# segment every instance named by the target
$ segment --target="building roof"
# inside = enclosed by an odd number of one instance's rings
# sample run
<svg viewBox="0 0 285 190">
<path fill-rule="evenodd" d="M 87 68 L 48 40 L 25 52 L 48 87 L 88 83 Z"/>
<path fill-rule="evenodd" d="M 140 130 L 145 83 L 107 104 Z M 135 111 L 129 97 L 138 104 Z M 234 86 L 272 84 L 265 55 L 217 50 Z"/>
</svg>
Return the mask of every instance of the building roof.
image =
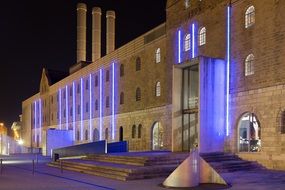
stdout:
<svg viewBox="0 0 285 190">
<path fill-rule="evenodd" d="M 46 69 L 46 74 L 48 78 L 49 82 L 49 84 L 50 86 L 69 76 L 69 73 L 67 72 L 55 70 L 50 69 Z"/>
</svg>

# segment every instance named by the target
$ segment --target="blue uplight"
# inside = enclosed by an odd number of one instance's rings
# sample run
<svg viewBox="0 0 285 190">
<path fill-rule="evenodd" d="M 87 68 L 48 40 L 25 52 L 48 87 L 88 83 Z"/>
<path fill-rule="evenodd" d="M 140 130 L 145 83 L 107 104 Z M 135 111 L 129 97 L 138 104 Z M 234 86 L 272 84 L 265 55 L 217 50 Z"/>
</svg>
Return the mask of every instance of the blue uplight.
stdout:
<svg viewBox="0 0 285 190">
<path fill-rule="evenodd" d="M 38 128 L 39 132 L 39 142 L 41 142 L 41 137 L 42 133 L 41 135 L 42 130 L 41 132 L 42 128 L 42 102 L 40 98 L 39 100 L 39 130 Z"/>
<path fill-rule="evenodd" d="M 196 47 L 196 43 L 195 42 L 196 36 L 195 29 L 196 31 L 195 26 L 195 25 L 193 22 L 192 27 L 192 58 L 195 58 L 196 56 L 196 51 L 195 53 Z"/>
<path fill-rule="evenodd" d="M 68 112 L 68 86 L 64 87 L 67 89 L 65 89 L 66 103 L 66 113 L 65 111 L 66 117 L 66 130 L 68 130 L 68 122 L 69 124 L 68 115 L 69 115 Z"/>
<path fill-rule="evenodd" d="M 37 101 L 35 101 L 34 104 L 34 115 L 35 119 L 34 132 L 34 138 L 36 144 L 37 141 L 37 136 L 36 132 L 37 126 Z"/>
<path fill-rule="evenodd" d="M 59 89 L 59 127 L 60 131 L 62 128 L 61 124 L 62 126 L 62 109 L 61 94 L 61 89 Z"/>
<path fill-rule="evenodd" d="M 83 95 L 84 97 L 83 90 L 83 80 L 81 77 L 80 82 L 81 90 L 80 88 L 81 92 L 81 98 L 80 96 L 81 100 L 80 102 L 81 106 L 81 112 L 80 110 L 81 118 L 80 133 L 81 135 L 81 142 L 83 139 L 83 118 L 84 120 L 83 116 L 84 112 L 83 114 Z"/>
<path fill-rule="evenodd" d="M 92 74 L 90 74 L 89 77 L 89 138 L 91 142 L 92 140 L 92 103 L 93 105 L 92 100 Z"/>
<path fill-rule="evenodd" d="M 178 33 L 178 62 L 180 65 L 181 61 L 181 30 L 179 30 Z"/>
<path fill-rule="evenodd" d="M 100 140 L 102 140 L 102 136 L 103 122 L 103 104 L 102 106 L 103 98 L 103 71 L 104 70 L 100 69 L 99 74 L 100 75 L 99 78 L 100 78 L 99 81 L 99 134 Z"/>
<path fill-rule="evenodd" d="M 226 79 L 227 77 L 226 92 L 226 135 L 229 136 L 229 102 L 230 84 L 230 61 L 231 41 L 231 10 L 231 6 L 228 6 L 227 9 L 227 74 Z"/>
<path fill-rule="evenodd" d="M 112 63 L 112 140 L 115 140 L 115 63 Z"/>
<path fill-rule="evenodd" d="M 73 139 L 75 140 L 76 139 L 75 135 L 76 135 L 75 129 L 76 117 L 75 112 L 76 114 L 75 109 L 76 111 L 75 100 L 75 94 L 76 96 L 75 91 L 75 82 L 73 82 L 72 86 L 72 90 L 73 92 L 72 93 L 73 97 L 72 95 L 73 99 L 73 111 L 72 109 L 73 113 L 72 115 L 73 117 Z"/>
</svg>

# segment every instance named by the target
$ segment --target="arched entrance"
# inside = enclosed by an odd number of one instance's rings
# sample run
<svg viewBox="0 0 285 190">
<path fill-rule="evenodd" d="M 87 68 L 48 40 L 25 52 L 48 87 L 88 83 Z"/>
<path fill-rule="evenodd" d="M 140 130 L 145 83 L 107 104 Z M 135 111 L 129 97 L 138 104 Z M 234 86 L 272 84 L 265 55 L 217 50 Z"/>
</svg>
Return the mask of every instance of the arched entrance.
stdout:
<svg viewBox="0 0 285 190">
<path fill-rule="evenodd" d="M 239 121 L 238 126 L 238 146 L 239 152 L 259 152 L 261 149 L 261 131 L 260 124 L 255 114 L 253 113 L 248 112 L 244 114 L 243 114 Z"/>
<path fill-rule="evenodd" d="M 123 141 L 123 128 L 122 125 L 119 129 L 119 141 Z"/>
<path fill-rule="evenodd" d="M 99 131 L 96 127 L 93 131 L 93 142 L 95 142 L 99 141 Z"/>
<path fill-rule="evenodd" d="M 152 150 L 162 150 L 164 147 L 163 141 L 163 137 L 164 133 L 163 128 L 160 122 L 156 122 L 153 124 L 152 131 Z"/>
</svg>

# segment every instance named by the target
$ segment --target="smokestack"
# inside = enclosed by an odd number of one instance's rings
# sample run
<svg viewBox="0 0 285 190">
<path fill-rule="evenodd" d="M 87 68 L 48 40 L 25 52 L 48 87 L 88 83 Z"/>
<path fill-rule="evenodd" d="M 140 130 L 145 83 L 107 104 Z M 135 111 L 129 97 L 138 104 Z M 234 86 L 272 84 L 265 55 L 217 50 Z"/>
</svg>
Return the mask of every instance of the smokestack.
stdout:
<svg viewBox="0 0 285 190">
<path fill-rule="evenodd" d="M 77 6 L 77 63 L 81 61 L 86 61 L 86 18 L 87 8 L 86 4 L 82 3 L 78 3 Z"/>
<path fill-rule="evenodd" d="M 100 8 L 98 7 L 94 7 L 92 11 L 92 62 L 93 62 L 98 59 L 101 58 L 101 17 L 102 13 Z"/>
<path fill-rule="evenodd" d="M 115 11 L 107 11 L 106 16 L 107 21 L 106 22 L 107 31 L 106 36 L 106 54 L 108 54 L 115 50 Z"/>
</svg>

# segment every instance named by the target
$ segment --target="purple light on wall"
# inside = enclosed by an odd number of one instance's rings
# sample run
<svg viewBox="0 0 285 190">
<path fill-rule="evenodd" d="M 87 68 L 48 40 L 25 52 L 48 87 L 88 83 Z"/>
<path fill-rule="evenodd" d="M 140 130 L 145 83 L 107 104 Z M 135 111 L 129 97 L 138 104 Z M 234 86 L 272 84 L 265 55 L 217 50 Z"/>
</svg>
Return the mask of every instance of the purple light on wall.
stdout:
<svg viewBox="0 0 285 190">
<path fill-rule="evenodd" d="M 34 115 L 35 119 L 34 132 L 34 140 L 36 144 L 37 141 L 37 136 L 36 132 L 37 128 L 37 101 L 35 101 L 34 104 Z"/>
<path fill-rule="evenodd" d="M 195 43 L 196 37 L 196 33 L 195 32 L 196 28 L 194 22 L 192 25 L 192 58 L 195 58 L 196 56 L 196 41 Z"/>
<path fill-rule="evenodd" d="M 180 65 L 181 61 L 181 30 L 179 30 L 178 33 L 178 62 Z"/>
<path fill-rule="evenodd" d="M 100 69 L 99 74 L 100 75 L 99 78 L 100 78 L 99 81 L 99 134 L 100 140 L 102 140 L 102 136 L 103 122 L 103 102 L 102 104 L 103 100 L 103 71 L 104 70 Z"/>
<path fill-rule="evenodd" d="M 72 109 L 73 113 L 72 115 L 73 117 L 73 139 L 75 142 L 76 137 L 75 134 L 76 136 L 75 127 L 76 121 L 76 117 L 75 112 L 76 114 L 75 109 L 76 109 L 75 102 L 75 95 L 76 97 L 75 90 L 75 82 L 73 82 L 72 86 L 72 90 L 73 92 L 72 93 L 73 97 L 72 95 L 73 101 L 72 99 L 73 103 L 73 111 Z"/>
<path fill-rule="evenodd" d="M 112 63 L 112 140 L 115 140 L 115 63 Z"/>
<path fill-rule="evenodd" d="M 92 140 L 92 130 L 93 132 L 92 127 L 92 103 L 93 105 L 92 100 L 92 74 L 90 74 L 89 77 L 89 138 L 91 142 Z"/>
<path fill-rule="evenodd" d="M 39 101 L 39 130 L 38 128 L 39 132 L 39 142 L 41 142 L 42 128 L 42 102 L 40 98 Z"/>
<path fill-rule="evenodd" d="M 84 115 L 83 110 L 83 95 L 84 97 L 83 90 L 83 80 L 81 77 L 80 82 L 81 90 L 80 88 L 81 92 L 81 97 L 79 98 L 81 98 L 80 102 L 81 106 L 81 123 L 80 128 L 81 142 L 83 139 L 83 118 L 84 120 L 83 115 L 84 117 L 83 113 Z"/>
<path fill-rule="evenodd" d="M 68 112 L 69 114 L 68 103 L 68 86 L 66 86 L 65 89 L 66 103 L 66 114 L 65 112 L 66 116 L 66 130 L 68 130 L 68 125 L 69 121 L 68 114 L 69 116 Z"/>
<path fill-rule="evenodd" d="M 227 73 L 226 80 L 227 78 L 226 91 L 226 136 L 229 136 L 229 102 L 230 84 L 230 62 L 231 56 L 230 58 L 231 44 L 231 10 L 231 6 L 228 6 L 227 9 L 227 66 L 226 71 L 227 69 Z"/>
<path fill-rule="evenodd" d="M 62 127 L 61 128 L 62 121 L 62 109 L 61 94 L 61 89 L 59 89 L 59 128 L 61 131 Z"/>
</svg>

